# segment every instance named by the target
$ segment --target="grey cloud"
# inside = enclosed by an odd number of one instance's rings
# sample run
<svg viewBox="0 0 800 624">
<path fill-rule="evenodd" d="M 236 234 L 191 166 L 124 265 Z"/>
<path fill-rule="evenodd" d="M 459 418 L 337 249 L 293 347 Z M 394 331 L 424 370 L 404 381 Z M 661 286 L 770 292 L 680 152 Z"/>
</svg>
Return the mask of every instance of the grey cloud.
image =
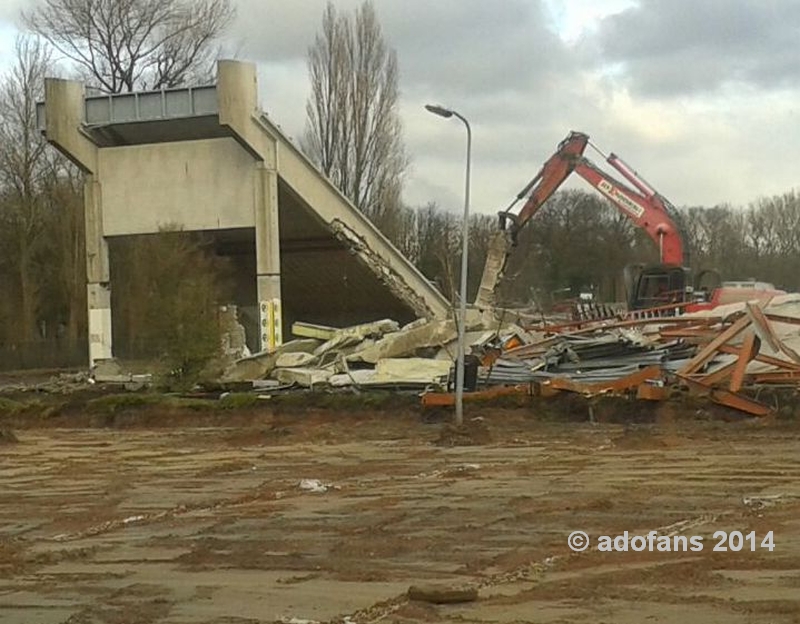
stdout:
<svg viewBox="0 0 800 624">
<path fill-rule="evenodd" d="M 21 12 L 23 9 L 30 10 L 34 4 L 29 1 L 23 0 L 2 0 L 0 3 L 0 26 L 2 26 L 4 22 L 9 26 L 19 25 L 21 22 Z"/>
<path fill-rule="evenodd" d="M 546 85 L 553 75 L 571 71 L 575 65 L 568 50 L 558 37 L 548 29 L 545 15 L 539 0 L 506 0 L 501 3 L 491 3 L 484 0 L 406 0 L 374 2 L 386 38 L 399 55 L 402 90 L 435 89 L 441 94 L 478 96 L 500 90 L 520 92 Z M 229 48 L 239 56 L 261 62 L 275 62 L 303 58 L 319 27 L 325 4 L 324 0 L 310 0 L 300 3 L 271 0 L 238 0 L 238 20 L 229 34 Z M 337 9 L 348 12 L 362 3 L 357 0 L 335 2 Z"/>
<path fill-rule="evenodd" d="M 696 0 L 689 2 L 670 0 L 641 0 L 639 5 L 601 20 L 594 43 L 599 48 L 602 61 L 621 64 L 624 78 L 635 93 L 652 96 L 671 96 L 715 91 L 726 84 L 741 83 L 765 87 L 777 87 L 795 83 L 800 76 L 800 68 L 795 49 L 800 31 L 800 4 L 795 0 Z"/>
</svg>

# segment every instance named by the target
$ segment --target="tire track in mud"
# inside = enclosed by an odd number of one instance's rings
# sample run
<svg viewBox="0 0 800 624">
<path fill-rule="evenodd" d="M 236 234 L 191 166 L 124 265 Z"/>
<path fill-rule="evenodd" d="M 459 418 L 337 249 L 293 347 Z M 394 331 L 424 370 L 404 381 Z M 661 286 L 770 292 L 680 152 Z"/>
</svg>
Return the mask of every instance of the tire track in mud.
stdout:
<svg viewBox="0 0 800 624">
<path fill-rule="evenodd" d="M 533 561 L 518 566 L 511 570 L 484 576 L 476 582 L 462 584 L 461 587 L 483 590 L 519 582 L 535 582 L 545 575 L 555 564 L 572 558 L 576 558 L 597 550 L 596 546 L 583 552 L 572 552 L 550 556 L 540 561 Z M 411 602 L 406 592 L 404 593 L 353 612 L 347 615 L 320 622 L 319 624 L 374 624 L 383 620 Z M 705 514 L 688 518 L 652 529 L 658 535 L 673 536 L 682 534 L 691 529 L 713 523 L 723 518 L 738 515 L 734 510 L 725 513 Z"/>
</svg>

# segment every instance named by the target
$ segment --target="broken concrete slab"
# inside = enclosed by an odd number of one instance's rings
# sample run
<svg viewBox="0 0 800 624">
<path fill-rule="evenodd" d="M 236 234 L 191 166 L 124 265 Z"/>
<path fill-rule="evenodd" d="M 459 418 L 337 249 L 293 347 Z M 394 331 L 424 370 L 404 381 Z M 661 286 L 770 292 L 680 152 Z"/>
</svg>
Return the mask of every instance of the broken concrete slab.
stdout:
<svg viewBox="0 0 800 624">
<path fill-rule="evenodd" d="M 386 358 L 378 361 L 375 370 L 375 382 L 384 383 L 398 382 L 428 384 L 439 383 L 442 379 L 446 379 L 451 369 L 451 363 L 446 361 L 424 358 Z"/>
<path fill-rule="evenodd" d="M 329 380 L 330 385 L 336 387 L 354 386 L 366 388 L 383 387 L 399 387 L 424 389 L 431 386 L 445 386 L 452 366 L 450 362 L 440 360 L 424 358 L 390 358 L 380 360 L 374 369 L 359 369 L 351 370 L 331 376 Z"/>
<path fill-rule="evenodd" d="M 358 387 L 367 386 L 374 384 L 375 374 L 375 369 L 357 369 L 335 374 L 328 379 L 328 383 L 333 387 L 345 387 L 354 386 Z"/>
<path fill-rule="evenodd" d="M 337 330 L 336 334 L 330 339 L 315 349 L 314 354 L 318 356 L 334 350 L 338 350 L 350 346 L 357 345 L 368 338 L 379 338 L 390 332 L 398 332 L 399 326 L 396 321 L 387 319 L 377 321 L 358 325 Z"/>
<path fill-rule="evenodd" d="M 347 357 L 348 361 L 376 364 L 381 359 L 392 358 L 416 355 L 418 350 L 431 347 L 439 348 L 456 339 L 457 335 L 456 323 L 450 319 L 445 321 L 431 321 L 422 325 L 386 334 L 372 346 L 357 351 Z"/>
<path fill-rule="evenodd" d="M 262 379 L 268 375 L 275 369 L 278 358 L 283 354 L 294 353 L 311 353 L 322 343 L 316 339 L 305 338 L 289 341 L 273 352 L 261 352 L 245 358 L 238 360 L 224 372 L 221 381 L 225 383 Z"/>
<path fill-rule="evenodd" d="M 238 307 L 232 304 L 228 304 L 219 307 L 219 319 L 222 331 L 222 352 L 225 357 L 231 359 L 239 359 L 252 355 L 248 347 L 247 347 L 245 330 L 243 325 L 239 322 Z"/>
<path fill-rule="evenodd" d="M 301 352 L 294 352 L 292 353 L 280 353 L 277 358 L 275 364 L 275 368 L 287 368 L 306 367 L 318 359 L 317 357 L 311 353 Z"/>
<path fill-rule="evenodd" d="M 303 322 L 299 321 L 292 324 L 291 332 L 294 336 L 308 338 L 313 338 L 325 341 L 329 340 L 334 337 L 338 328 L 322 325 Z"/>
<path fill-rule="evenodd" d="M 283 368 L 275 369 L 272 374 L 273 378 L 284 384 L 292 384 L 307 388 L 311 388 L 321 385 L 326 384 L 331 376 L 333 375 L 333 371 L 324 369 L 308 368 L 299 368 Z"/>
</svg>

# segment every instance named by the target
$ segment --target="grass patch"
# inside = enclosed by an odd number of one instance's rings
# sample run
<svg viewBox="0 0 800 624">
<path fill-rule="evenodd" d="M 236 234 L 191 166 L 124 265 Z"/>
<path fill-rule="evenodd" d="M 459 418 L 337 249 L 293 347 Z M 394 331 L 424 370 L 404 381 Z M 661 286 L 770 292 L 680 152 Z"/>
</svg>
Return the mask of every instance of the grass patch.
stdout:
<svg viewBox="0 0 800 624">
<path fill-rule="evenodd" d="M 118 394 L 111 394 L 89 400 L 86 405 L 86 412 L 94 414 L 113 415 L 125 412 L 137 411 L 155 407 L 170 409 L 186 409 L 196 411 L 205 411 L 214 409 L 218 407 L 218 402 L 206 399 L 176 397 L 171 395 L 155 393 L 120 393 Z"/>
<path fill-rule="evenodd" d="M 23 403 L 6 398 L 0 396 L 0 415 L 8 416 L 13 415 L 21 411 L 24 407 Z"/>
<path fill-rule="evenodd" d="M 256 394 L 250 393 L 229 393 L 222 396 L 219 400 L 216 406 L 220 409 L 227 410 L 247 409 L 255 406 L 260 400 Z"/>
</svg>

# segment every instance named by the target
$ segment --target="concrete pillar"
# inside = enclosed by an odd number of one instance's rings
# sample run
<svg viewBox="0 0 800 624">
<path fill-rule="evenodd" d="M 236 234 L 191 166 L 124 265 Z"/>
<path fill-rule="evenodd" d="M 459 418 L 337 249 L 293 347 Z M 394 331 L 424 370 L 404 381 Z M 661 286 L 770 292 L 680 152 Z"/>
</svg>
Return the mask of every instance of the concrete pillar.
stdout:
<svg viewBox="0 0 800 624">
<path fill-rule="evenodd" d="M 97 360 L 112 358 L 110 283 L 107 244 L 103 236 L 101 188 L 97 176 L 98 168 L 97 164 L 98 152 L 97 148 L 80 129 L 84 119 L 84 85 L 79 82 L 48 77 L 45 81 L 45 136 L 53 144 L 86 174 L 84 186 L 87 278 L 89 349 L 89 362 L 92 367 Z"/>
<path fill-rule="evenodd" d="M 107 241 L 103 235 L 101 186 L 94 175 L 87 175 L 84 184 L 87 278 L 89 353 L 90 367 L 99 360 L 112 358 L 112 317 L 111 310 L 109 261 Z"/>
<path fill-rule="evenodd" d="M 257 183 L 255 226 L 256 250 L 257 292 L 259 304 L 259 349 L 271 351 L 282 344 L 282 323 L 280 255 L 278 204 L 278 176 L 275 168 L 263 162 L 256 167 Z"/>
</svg>

